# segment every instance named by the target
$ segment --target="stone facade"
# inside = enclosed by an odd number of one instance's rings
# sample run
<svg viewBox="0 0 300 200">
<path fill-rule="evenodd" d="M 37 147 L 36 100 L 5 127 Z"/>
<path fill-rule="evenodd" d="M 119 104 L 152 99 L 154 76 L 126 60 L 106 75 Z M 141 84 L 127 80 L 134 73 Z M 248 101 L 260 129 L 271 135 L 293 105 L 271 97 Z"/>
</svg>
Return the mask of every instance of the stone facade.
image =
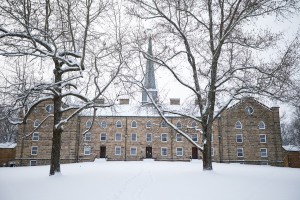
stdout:
<svg viewBox="0 0 300 200">
<path fill-rule="evenodd" d="M 151 158 L 157 160 L 189 161 L 190 158 L 201 159 L 201 152 L 198 150 L 186 139 L 176 133 L 172 128 L 165 126 L 163 120 L 155 114 L 149 114 L 97 116 L 92 127 L 86 135 L 85 133 L 91 124 L 92 116 L 82 114 L 74 118 L 68 125 L 64 127 L 64 132 L 62 138 L 61 163 L 68 163 L 90 161 L 101 157 L 110 160 L 142 160 L 146 158 Z M 217 162 L 234 162 L 252 164 L 268 164 L 282 166 L 283 162 L 279 121 L 279 110 L 277 107 L 269 108 L 262 104 L 252 98 L 245 98 L 235 105 L 222 112 L 219 118 L 214 122 L 213 129 L 212 144 L 213 160 Z M 16 157 L 17 165 L 38 165 L 49 164 L 50 160 L 52 139 L 52 129 L 53 121 L 49 120 L 36 131 L 39 134 L 33 134 L 27 137 L 23 137 L 34 129 L 33 125 L 36 119 L 41 121 L 49 114 L 46 107 L 52 104 L 50 102 L 39 105 L 28 121 L 32 122 L 20 127 Z M 183 117 L 173 116 L 167 118 L 200 144 L 201 142 L 201 126 L 195 122 Z"/>
</svg>

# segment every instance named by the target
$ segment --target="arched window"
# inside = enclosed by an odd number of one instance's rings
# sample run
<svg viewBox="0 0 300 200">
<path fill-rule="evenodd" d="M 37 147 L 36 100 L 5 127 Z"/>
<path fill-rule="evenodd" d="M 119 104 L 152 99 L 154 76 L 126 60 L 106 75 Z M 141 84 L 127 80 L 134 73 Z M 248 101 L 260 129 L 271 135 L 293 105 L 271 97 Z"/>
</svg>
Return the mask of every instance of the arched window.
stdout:
<svg viewBox="0 0 300 200">
<path fill-rule="evenodd" d="M 167 127 L 167 125 L 165 121 L 162 121 L 161 123 L 161 127 Z"/>
<path fill-rule="evenodd" d="M 89 119 L 86 123 L 86 128 L 91 128 L 92 124 L 92 123 Z"/>
<path fill-rule="evenodd" d="M 258 125 L 258 128 L 261 129 L 265 129 L 265 123 L 262 121 L 260 121 Z"/>
<path fill-rule="evenodd" d="M 239 121 L 238 120 L 235 124 L 235 128 L 238 129 L 242 129 L 242 123 Z"/>
<path fill-rule="evenodd" d="M 106 121 L 102 121 L 100 124 L 101 128 L 107 128 L 107 122 Z"/>
<path fill-rule="evenodd" d="M 197 126 L 197 124 L 194 120 L 191 125 L 193 127 L 191 128 L 196 128 Z"/>
<path fill-rule="evenodd" d="M 33 125 L 34 127 L 38 127 L 40 125 L 40 121 L 39 120 L 35 120 Z"/>
<path fill-rule="evenodd" d="M 131 123 L 131 128 L 137 128 L 137 122 L 133 120 Z"/>
<path fill-rule="evenodd" d="M 179 120 L 176 124 L 176 127 L 179 129 L 183 128 L 182 127 L 182 125 L 180 121 Z"/>
<path fill-rule="evenodd" d="M 151 128 L 152 126 L 152 125 L 151 121 L 148 121 L 146 125 L 146 128 Z"/>
<path fill-rule="evenodd" d="M 121 121 L 117 121 L 116 124 L 116 128 L 121 128 L 122 126 L 122 122 Z"/>
<path fill-rule="evenodd" d="M 84 141 L 91 141 L 91 134 L 92 133 L 88 132 L 86 133 L 85 133 L 84 137 Z"/>
</svg>

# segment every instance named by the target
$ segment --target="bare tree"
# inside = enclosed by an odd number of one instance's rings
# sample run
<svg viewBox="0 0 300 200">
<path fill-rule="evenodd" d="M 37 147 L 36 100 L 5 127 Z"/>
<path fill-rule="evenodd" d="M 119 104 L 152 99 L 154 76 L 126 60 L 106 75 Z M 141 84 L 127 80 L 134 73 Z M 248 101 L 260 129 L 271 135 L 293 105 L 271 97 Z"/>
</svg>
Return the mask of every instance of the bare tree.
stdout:
<svg viewBox="0 0 300 200">
<path fill-rule="evenodd" d="M 39 126 L 35 128 L 32 132 L 23 137 L 27 137 L 49 119 L 53 118 L 53 132 L 50 173 L 51 176 L 60 171 L 60 160 L 61 138 L 63 131 L 63 126 L 68 123 L 71 119 L 85 109 L 91 109 L 95 112 L 97 108 L 111 106 L 113 102 L 103 105 L 96 100 L 104 95 L 110 85 L 116 80 L 119 73 L 124 64 L 124 58 L 122 55 L 122 36 L 119 32 L 114 35 L 110 35 L 113 31 L 106 33 L 103 27 L 113 21 L 114 13 L 110 13 L 110 9 L 116 6 L 108 0 L 103 1 L 83 0 L 49 1 L 51 0 L 39 1 L 34 1 L 30 0 L 22 1 L 8 1 L 1 2 L 0 9 L 0 55 L 8 58 L 28 56 L 33 66 L 40 62 L 44 73 L 47 74 L 52 73 L 53 77 L 44 76 L 42 80 L 34 83 L 29 87 L 24 90 L 13 91 L 17 93 L 14 97 L 14 101 L 7 108 L 6 117 L 14 124 L 25 124 L 29 116 L 37 105 L 45 101 L 52 100 L 54 111 L 42 120 Z M 91 85 L 92 82 L 96 92 L 88 92 L 86 84 Z M 17 85 L 23 85 L 22 80 L 18 83 L 8 85 L 12 88 Z M 69 100 L 73 102 L 72 106 L 65 107 Z M 67 117 L 63 119 L 62 114 L 70 113 Z M 21 113 L 17 121 L 14 116 L 18 115 Z"/>
<path fill-rule="evenodd" d="M 271 15 L 282 18 L 299 11 L 296 1 L 253 0 L 249 1 L 237 0 L 233 1 L 213 0 L 198 1 L 190 0 L 172 0 L 168 1 L 152 0 L 140 0 L 136 1 L 130 0 L 129 12 L 141 20 L 145 20 L 151 25 L 157 51 L 155 55 L 149 55 L 146 51 L 140 50 L 146 58 L 152 60 L 160 66 L 164 68 L 183 86 L 193 94 L 192 102 L 197 101 L 197 109 L 191 115 L 188 111 L 181 112 L 169 110 L 154 104 L 163 118 L 165 113 L 172 112 L 200 122 L 203 133 L 201 146 L 195 144 L 203 155 L 203 169 L 212 171 L 211 146 L 212 125 L 215 119 L 228 105 L 246 95 L 263 95 L 271 97 L 280 97 L 290 81 L 291 69 L 298 63 L 299 42 L 296 38 L 282 51 L 277 54 L 272 51 L 277 43 L 281 38 L 281 33 L 274 33 L 266 28 L 257 28 L 257 21 L 263 17 Z M 189 137 L 165 118 L 169 125 L 188 139 Z M 260 55 L 264 52 L 273 53 L 271 59 L 267 59 Z"/>
</svg>

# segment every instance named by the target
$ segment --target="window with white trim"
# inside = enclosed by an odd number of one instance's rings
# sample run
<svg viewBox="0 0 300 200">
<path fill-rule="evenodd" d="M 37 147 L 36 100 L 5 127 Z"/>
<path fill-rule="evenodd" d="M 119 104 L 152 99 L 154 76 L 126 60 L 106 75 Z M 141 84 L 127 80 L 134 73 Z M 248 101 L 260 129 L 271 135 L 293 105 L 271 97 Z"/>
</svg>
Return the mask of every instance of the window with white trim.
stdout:
<svg viewBox="0 0 300 200">
<path fill-rule="evenodd" d="M 54 108 L 53 104 L 50 104 L 46 106 L 45 109 L 47 113 L 53 113 L 54 109 Z"/>
<path fill-rule="evenodd" d="M 194 142 L 198 142 L 198 134 L 192 134 L 191 137 Z"/>
<path fill-rule="evenodd" d="M 243 143 L 243 135 L 241 134 L 236 134 L 236 143 Z"/>
<path fill-rule="evenodd" d="M 30 160 L 30 166 L 37 166 L 37 160 Z"/>
<path fill-rule="evenodd" d="M 167 156 L 167 147 L 161 147 L 161 156 Z"/>
<path fill-rule="evenodd" d="M 152 133 L 147 133 L 146 136 L 146 141 L 148 142 L 152 142 Z"/>
<path fill-rule="evenodd" d="M 243 148 L 237 148 L 237 157 L 244 157 L 244 155 Z"/>
<path fill-rule="evenodd" d="M 39 141 L 39 132 L 34 132 L 32 135 L 32 141 Z"/>
<path fill-rule="evenodd" d="M 176 150 L 176 156 L 183 156 L 183 148 L 181 147 L 177 147 Z"/>
<path fill-rule="evenodd" d="M 235 124 L 235 128 L 238 129 L 242 129 L 242 123 L 239 121 L 238 120 Z"/>
<path fill-rule="evenodd" d="M 130 150 L 130 155 L 132 156 L 136 156 L 137 154 L 137 147 L 131 147 Z"/>
<path fill-rule="evenodd" d="M 176 136 L 176 141 L 178 142 L 182 142 L 183 141 L 182 136 L 181 134 L 177 133 Z"/>
<path fill-rule="evenodd" d="M 146 124 L 146 128 L 151 128 L 152 126 L 151 120 L 150 122 L 149 120 Z"/>
<path fill-rule="evenodd" d="M 120 133 L 115 133 L 115 141 L 121 141 L 122 139 L 122 134 Z"/>
<path fill-rule="evenodd" d="M 197 126 L 197 124 L 194 120 L 191 125 L 192 128 L 196 128 Z"/>
<path fill-rule="evenodd" d="M 162 133 L 161 136 L 161 141 L 163 142 L 167 142 L 167 133 Z"/>
<path fill-rule="evenodd" d="M 86 127 L 87 129 L 91 128 L 92 124 L 92 121 L 88 120 L 86 123 Z"/>
<path fill-rule="evenodd" d="M 248 106 L 245 108 L 245 113 L 248 115 L 252 115 L 254 113 L 254 109 L 252 107 Z"/>
<path fill-rule="evenodd" d="M 133 120 L 131 123 L 131 128 L 137 128 L 137 122 Z"/>
<path fill-rule="evenodd" d="M 267 148 L 261 148 L 260 151 L 260 156 L 263 157 L 268 157 L 267 150 Z"/>
<path fill-rule="evenodd" d="M 121 147 L 119 146 L 115 146 L 115 155 L 121 155 Z"/>
<path fill-rule="evenodd" d="M 167 128 L 167 125 L 165 121 L 162 121 L 161 123 L 161 127 L 165 128 L 166 126 Z"/>
<path fill-rule="evenodd" d="M 107 128 L 107 122 L 106 121 L 102 121 L 100 124 L 101 128 Z"/>
<path fill-rule="evenodd" d="M 116 128 L 122 128 L 122 122 L 121 121 L 117 121 L 116 124 Z"/>
<path fill-rule="evenodd" d="M 34 127 L 38 127 L 39 126 L 41 122 L 39 120 L 35 120 L 33 125 Z"/>
<path fill-rule="evenodd" d="M 261 130 L 265 129 L 265 123 L 262 121 L 260 121 L 258 125 L 258 128 Z"/>
<path fill-rule="evenodd" d="M 211 156 L 214 156 L 214 149 L 215 148 L 211 147 Z"/>
<path fill-rule="evenodd" d="M 91 132 L 86 132 L 88 133 L 85 133 L 84 137 L 84 141 L 91 141 Z"/>
<path fill-rule="evenodd" d="M 135 133 L 131 133 L 131 141 L 137 141 L 137 134 Z"/>
<path fill-rule="evenodd" d="M 91 147 L 89 146 L 84 146 L 84 155 L 90 155 L 91 153 Z"/>
<path fill-rule="evenodd" d="M 100 136 L 100 141 L 106 141 L 107 139 L 107 134 L 105 133 L 101 133 Z"/>
<path fill-rule="evenodd" d="M 179 120 L 176 124 L 176 127 L 179 129 L 183 128 L 182 127 L 182 125 L 180 121 Z"/>
<path fill-rule="evenodd" d="M 261 134 L 259 135 L 260 143 L 266 143 L 267 142 L 266 139 L 266 134 Z"/>
<path fill-rule="evenodd" d="M 36 146 L 32 146 L 31 149 L 31 155 L 37 155 L 38 153 L 38 147 Z"/>
</svg>

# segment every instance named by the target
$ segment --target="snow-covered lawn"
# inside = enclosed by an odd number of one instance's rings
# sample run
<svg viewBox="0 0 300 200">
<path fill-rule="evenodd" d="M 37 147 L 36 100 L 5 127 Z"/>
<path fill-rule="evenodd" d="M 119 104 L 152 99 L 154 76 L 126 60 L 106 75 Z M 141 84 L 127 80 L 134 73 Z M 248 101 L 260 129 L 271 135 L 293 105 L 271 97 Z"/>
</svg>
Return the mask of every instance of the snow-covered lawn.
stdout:
<svg viewBox="0 0 300 200">
<path fill-rule="evenodd" d="M 97 200 L 166 200 L 193 200 L 191 199 L 223 200 L 300 200 L 300 169 L 296 169 L 265 166 L 258 166 L 234 164 L 224 164 L 214 163 L 214 171 L 203 171 L 201 161 L 183 162 L 157 162 L 149 160 L 140 162 L 119 162 L 115 161 L 107 162 L 103 160 L 97 160 L 91 163 L 66 164 L 61 166 L 62 174 L 51 177 L 48 176 L 49 166 L 5 168 L 0 168 L 0 200 Z"/>
</svg>

